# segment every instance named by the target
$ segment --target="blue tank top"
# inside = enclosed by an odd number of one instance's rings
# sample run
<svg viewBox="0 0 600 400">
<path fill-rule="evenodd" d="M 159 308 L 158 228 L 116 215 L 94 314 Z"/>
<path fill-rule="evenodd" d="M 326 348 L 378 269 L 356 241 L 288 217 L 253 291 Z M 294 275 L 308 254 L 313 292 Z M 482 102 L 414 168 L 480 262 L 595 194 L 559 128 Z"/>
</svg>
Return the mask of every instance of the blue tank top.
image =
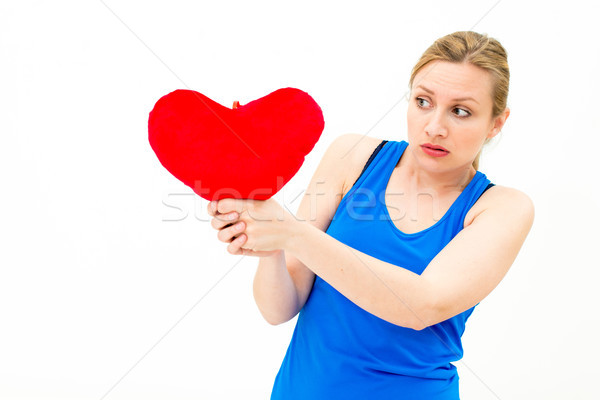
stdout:
<svg viewBox="0 0 600 400">
<path fill-rule="evenodd" d="M 451 400 L 459 399 L 457 368 L 451 363 L 463 357 L 461 338 L 467 320 L 476 306 L 453 317 L 419 331 L 392 324 L 360 308 L 316 275 L 312 290 L 298 317 L 291 341 L 273 386 L 271 400 L 369 399 L 374 400 L 404 399 Z M 384 201 L 385 190 L 394 169 L 408 145 L 406 141 L 385 141 L 354 185 L 342 199 L 326 233 L 352 248 L 420 275 L 431 261 L 462 228 L 466 214 L 491 182 L 479 171 L 440 220 L 430 227 L 419 232 L 410 234 L 404 233 L 396 227 L 389 214 Z"/>
</svg>

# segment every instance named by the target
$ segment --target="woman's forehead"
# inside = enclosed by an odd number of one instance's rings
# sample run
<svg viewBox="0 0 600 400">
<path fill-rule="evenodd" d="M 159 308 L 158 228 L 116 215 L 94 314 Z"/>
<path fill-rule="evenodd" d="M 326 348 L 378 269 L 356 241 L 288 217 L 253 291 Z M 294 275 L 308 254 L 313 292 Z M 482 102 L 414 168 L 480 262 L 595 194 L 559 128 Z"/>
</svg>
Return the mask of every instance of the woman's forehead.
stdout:
<svg viewBox="0 0 600 400">
<path fill-rule="evenodd" d="M 491 95 L 492 89 L 492 82 L 491 75 L 488 71 L 469 63 L 455 63 L 444 61 L 433 61 L 424 66 L 415 77 L 412 88 L 413 92 L 417 88 L 434 93 L 428 93 L 437 96 L 453 98 L 457 96 L 471 96 L 480 102 Z"/>
</svg>

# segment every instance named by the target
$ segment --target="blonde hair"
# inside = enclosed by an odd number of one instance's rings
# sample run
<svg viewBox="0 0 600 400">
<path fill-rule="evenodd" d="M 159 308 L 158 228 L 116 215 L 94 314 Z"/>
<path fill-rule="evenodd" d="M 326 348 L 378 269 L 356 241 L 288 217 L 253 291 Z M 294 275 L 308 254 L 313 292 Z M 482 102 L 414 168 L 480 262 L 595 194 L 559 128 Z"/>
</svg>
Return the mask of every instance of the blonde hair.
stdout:
<svg viewBox="0 0 600 400">
<path fill-rule="evenodd" d="M 510 74 L 507 59 L 507 53 L 503 46 L 495 39 L 489 37 L 485 34 L 481 34 L 471 31 L 458 31 L 438 39 L 424 52 L 413 68 L 409 83 L 410 90 L 416 75 L 424 66 L 433 61 L 438 60 L 459 63 L 466 62 L 484 69 L 490 72 L 492 76 L 493 94 L 492 118 L 499 116 L 506 108 L 509 86 Z M 480 150 L 472 164 L 476 171 L 479 167 Z M 490 139 L 485 139 L 484 146 L 488 143 Z"/>
</svg>

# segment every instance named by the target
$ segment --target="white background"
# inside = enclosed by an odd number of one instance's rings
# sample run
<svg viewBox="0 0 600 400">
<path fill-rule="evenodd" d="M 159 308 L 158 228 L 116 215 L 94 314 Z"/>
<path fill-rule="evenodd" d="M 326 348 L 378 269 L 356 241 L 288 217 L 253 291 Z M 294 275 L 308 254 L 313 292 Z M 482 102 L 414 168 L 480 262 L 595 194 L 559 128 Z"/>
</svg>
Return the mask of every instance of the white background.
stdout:
<svg viewBox="0 0 600 400">
<path fill-rule="evenodd" d="M 147 140 L 147 115 L 160 96 L 179 88 L 194 89 L 229 107 L 235 99 L 244 104 L 281 87 L 297 87 L 310 93 L 323 109 L 327 127 L 296 177 L 275 197 L 295 212 L 300 200 L 291 202 L 305 188 L 328 144 L 339 135 L 352 132 L 390 140 L 406 140 L 406 92 L 410 70 L 420 55 L 436 38 L 458 30 L 476 30 L 498 39 L 508 51 L 511 76 L 509 103 L 512 113 L 500 136 L 482 156 L 480 169 L 496 184 L 518 188 L 532 197 L 536 207 L 535 224 L 513 267 L 495 291 L 481 303 L 470 318 L 463 339 L 465 355 L 458 365 L 463 399 L 596 399 L 599 351 L 596 339 L 599 326 L 598 268 L 599 216 L 598 186 L 600 30 L 591 2 L 523 1 L 414 2 L 238 1 L 88 1 L 3 1 L 0 5 L 0 399 L 267 399 L 297 319 L 275 327 L 263 321 L 251 294 L 257 258 L 230 256 L 207 221 L 206 203 L 161 167 Z M 164 202 L 179 203 L 180 211 L 165 206 Z"/>
</svg>

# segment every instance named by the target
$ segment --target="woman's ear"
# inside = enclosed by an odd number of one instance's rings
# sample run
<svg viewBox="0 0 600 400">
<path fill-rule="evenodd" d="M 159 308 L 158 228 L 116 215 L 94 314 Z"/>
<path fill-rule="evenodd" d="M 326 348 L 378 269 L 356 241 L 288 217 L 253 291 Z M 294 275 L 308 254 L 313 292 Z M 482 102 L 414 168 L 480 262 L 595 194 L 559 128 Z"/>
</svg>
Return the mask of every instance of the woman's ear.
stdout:
<svg viewBox="0 0 600 400">
<path fill-rule="evenodd" d="M 500 115 L 494 118 L 492 129 L 488 135 L 487 139 L 490 139 L 496 136 L 501 130 L 507 119 L 510 114 L 510 109 L 507 107 Z"/>
</svg>

